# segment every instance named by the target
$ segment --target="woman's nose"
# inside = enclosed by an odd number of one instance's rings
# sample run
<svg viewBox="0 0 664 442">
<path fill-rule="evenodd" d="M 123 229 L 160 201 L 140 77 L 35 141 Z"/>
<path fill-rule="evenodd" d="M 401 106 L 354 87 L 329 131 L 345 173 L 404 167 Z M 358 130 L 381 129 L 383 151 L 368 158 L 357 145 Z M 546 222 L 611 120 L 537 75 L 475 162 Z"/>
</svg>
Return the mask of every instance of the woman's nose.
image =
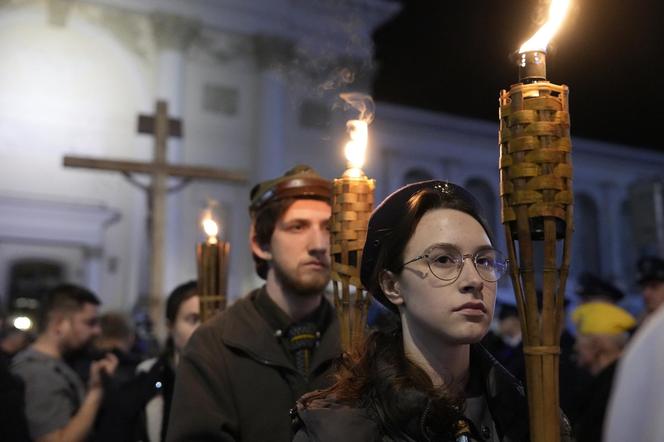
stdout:
<svg viewBox="0 0 664 442">
<path fill-rule="evenodd" d="M 480 293 L 483 287 L 484 281 L 479 274 L 474 264 L 473 257 L 470 255 L 463 255 L 463 263 L 459 279 L 460 290 L 463 292 Z"/>
</svg>

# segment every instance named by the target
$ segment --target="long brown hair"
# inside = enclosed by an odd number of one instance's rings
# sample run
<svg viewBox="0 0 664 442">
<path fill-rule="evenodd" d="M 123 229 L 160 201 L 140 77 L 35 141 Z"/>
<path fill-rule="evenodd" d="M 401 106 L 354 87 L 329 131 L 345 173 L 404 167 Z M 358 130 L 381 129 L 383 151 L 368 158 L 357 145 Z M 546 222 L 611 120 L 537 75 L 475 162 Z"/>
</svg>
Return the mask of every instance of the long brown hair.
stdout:
<svg viewBox="0 0 664 442">
<path fill-rule="evenodd" d="M 339 403 L 367 409 L 380 427 L 383 433 L 393 436 L 409 436 L 418 440 L 427 432 L 431 432 L 439 436 L 453 436 L 454 424 L 459 420 L 463 402 L 461 398 L 452 394 L 443 387 L 435 387 L 427 373 L 420 367 L 407 358 L 404 352 L 401 324 L 397 316 L 387 312 L 382 326 L 372 331 L 367 337 L 363 345 L 342 356 L 335 375 L 336 384 L 324 393 L 331 396 Z"/>
</svg>

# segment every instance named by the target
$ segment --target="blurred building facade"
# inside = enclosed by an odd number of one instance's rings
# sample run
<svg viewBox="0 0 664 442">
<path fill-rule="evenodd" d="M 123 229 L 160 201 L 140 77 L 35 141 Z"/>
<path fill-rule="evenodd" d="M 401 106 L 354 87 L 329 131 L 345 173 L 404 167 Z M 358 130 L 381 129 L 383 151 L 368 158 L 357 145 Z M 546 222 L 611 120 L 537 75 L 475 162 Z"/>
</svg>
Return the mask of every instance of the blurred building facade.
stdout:
<svg viewBox="0 0 664 442">
<path fill-rule="evenodd" d="M 210 166 L 248 173 L 246 185 L 195 181 L 167 197 L 164 289 L 196 276 L 194 245 L 203 238 L 198 219 L 210 198 L 218 200 L 222 217 L 222 236 L 232 243 L 229 296 L 235 298 L 257 283 L 248 249 L 248 194 L 253 182 L 278 175 L 295 163 L 309 163 L 330 179 L 341 174 L 344 168 L 345 120 L 358 116 L 342 106 L 337 94 L 347 91 L 370 92 L 374 67 L 371 31 L 398 12 L 398 4 L 377 0 L 142 0 L 13 0 L 0 3 L 0 287 L 0 298 L 3 304 L 63 279 L 84 284 L 100 294 L 107 307 L 130 309 L 146 297 L 148 280 L 145 194 L 117 173 L 64 169 L 61 158 L 67 154 L 119 159 L 151 160 L 153 139 L 136 133 L 136 115 L 153 113 L 156 99 L 167 100 L 170 114 L 184 121 L 184 138 L 169 141 L 169 162 Z M 585 269 L 605 276 L 633 292 L 632 274 L 636 257 L 645 251 L 662 254 L 662 233 L 652 221 L 661 216 L 664 154 L 574 138 L 574 159 L 577 222 L 572 277 Z M 405 183 L 430 177 L 449 180 L 469 187 L 492 213 L 491 223 L 500 238 L 497 123 L 478 121 L 377 102 L 375 120 L 371 127 L 366 173 L 377 180 L 377 199 Z M 509 284 L 505 283 L 502 296 L 509 296 Z"/>
</svg>

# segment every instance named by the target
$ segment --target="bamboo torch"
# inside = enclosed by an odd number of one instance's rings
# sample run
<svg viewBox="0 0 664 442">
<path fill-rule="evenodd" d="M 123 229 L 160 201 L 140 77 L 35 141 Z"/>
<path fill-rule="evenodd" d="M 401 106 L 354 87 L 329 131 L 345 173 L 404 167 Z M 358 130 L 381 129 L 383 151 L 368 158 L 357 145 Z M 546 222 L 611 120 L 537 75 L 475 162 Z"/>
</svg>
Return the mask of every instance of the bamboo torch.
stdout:
<svg viewBox="0 0 664 442">
<path fill-rule="evenodd" d="M 347 169 L 340 178 L 334 180 L 331 228 L 331 250 L 332 260 L 331 277 L 333 281 L 335 307 L 339 319 L 342 349 L 348 352 L 364 338 L 370 296 L 361 284 L 360 277 L 360 266 L 362 259 L 362 252 L 366 238 L 368 221 L 373 207 L 375 181 L 367 177 L 362 169 L 368 140 L 368 124 L 372 121 L 373 115 L 368 105 L 373 105 L 371 98 L 362 94 L 342 94 L 342 98 L 361 111 L 360 118 L 346 122 L 350 139 L 344 148 L 347 161 Z"/>
<path fill-rule="evenodd" d="M 568 274 L 573 226 L 573 205 L 570 127 L 567 86 L 553 84 L 547 81 L 545 60 L 548 43 L 563 20 L 569 5 L 569 0 L 552 0 L 549 10 L 549 20 L 532 38 L 522 45 L 519 51 L 519 83 L 512 86 L 509 91 L 501 90 L 499 113 L 501 216 L 504 225 L 511 268 L 511 274 L 524 341 L 531 441 L 552 442 L 560 440 L 559 383 L 558 378 L 561 322 L 566 281 Z M 536 289 L 536 274 L 541 274 L 542 300 L 539 309 Z"/>
<path fill-rule="evenodd" d="M 198 292 L 200 301 L 200 309 L 201 321 L 204 322 L 211 318 L 217 312 L 224 309 L 226 305 L 227 273 L 230 244 L 219 239 L 219 224 L 215 219 L 213 210 L 209 208 L 203 212 L 201 224 L 207 239 L 197 245 Z"/>
</svg>

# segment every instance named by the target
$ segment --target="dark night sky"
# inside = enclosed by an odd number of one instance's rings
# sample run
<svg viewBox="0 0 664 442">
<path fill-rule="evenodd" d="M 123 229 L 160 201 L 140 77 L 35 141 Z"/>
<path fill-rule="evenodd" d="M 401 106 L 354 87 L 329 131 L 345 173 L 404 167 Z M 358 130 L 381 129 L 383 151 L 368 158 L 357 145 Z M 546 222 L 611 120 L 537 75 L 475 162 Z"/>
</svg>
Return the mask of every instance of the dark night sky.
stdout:
<svg viewBox="0 0 664 442">
<path fill-rule="evenodd" d="M 373 92 L 375 99 L 490 120 L 497 121 L 497 99 L 499 91 L 518 81 L 517 69 L 509 57 L 538 27 L 535 21 L 540 2 L 536 0 L 470 0 L 460 1 L 402 0 L 403 8 L 400 14 L 376 31 L 374 36 L 378 69 Z M 664 150 L 664 137 L 658 136 L 664 117 L 664 84 L 661 80 L 664 63 L 664 31 L 661 25 L 664 15 L 664 3 L 657 0 L 572 0 L 573 8 L 549 50 L 547 60 L 549 81 L 570 86 L 570 108 L 573 135 Z"/>
</svg>

